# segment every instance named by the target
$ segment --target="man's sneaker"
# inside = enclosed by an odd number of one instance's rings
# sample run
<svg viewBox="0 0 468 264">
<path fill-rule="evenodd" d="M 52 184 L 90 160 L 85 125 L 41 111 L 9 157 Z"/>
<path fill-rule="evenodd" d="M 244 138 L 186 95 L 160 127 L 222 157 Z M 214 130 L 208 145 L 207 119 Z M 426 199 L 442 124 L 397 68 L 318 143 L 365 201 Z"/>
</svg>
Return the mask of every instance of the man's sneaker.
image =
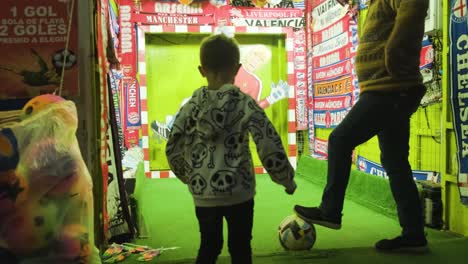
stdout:
<svg viewBox="0 0 468 264">
<path fill-rule="evenodd" d="M 427 241 L 425 237 L 419 238 L 413 238 L 401 236 L 391 239 L 384 239 L 379 241 L 375 244 L 375 248 L 380 251 L 391 252 L 408 252 L 423 253 L 428 251 Z"/>
<path fill-rule="evenodd" d="M 294 210 L 297 215 L 304 220 L 310 223 L 319 225 L 333 229 L 341 229 L 341 222 L 339 221 L 324 218 L 322 215 L 322 212 L 320 208 L 316 207 L 304 207 L 299 205 L 295 205 Z"/>
</svg>

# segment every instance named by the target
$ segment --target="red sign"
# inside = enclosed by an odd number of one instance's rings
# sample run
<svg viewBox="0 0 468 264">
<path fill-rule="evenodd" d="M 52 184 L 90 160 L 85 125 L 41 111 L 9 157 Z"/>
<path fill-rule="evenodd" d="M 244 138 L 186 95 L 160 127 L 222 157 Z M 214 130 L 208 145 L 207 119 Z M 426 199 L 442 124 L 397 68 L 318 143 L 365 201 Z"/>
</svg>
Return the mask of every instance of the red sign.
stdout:
<svg viewBox="0 0 468 264">
<path fill-rule="evenodd" d="M 328 111 L 315 111 L 313 115 L 313 117 L 314 123 L 316 128 L 334 128 L 339 125 L 346 116 L 350 109 L 340 109 L 342 110 Z"/>
<path fill-rule="evenodd" d="M 313 8 L 319 5 L 323 2 L 327 0 L 309 0 L 310 7 Z"/>
<path fill-rule="evenodd" d="M 124 77 L 122 81 L 123 82 L 125 98 L 126 98 L 125 106 L 126 116 L 126 125 L 127 129 L 130 128 L 141 128 L 140 107 L 140 102 L 139 87 L 136 79 L 134 78 Z"/>
<path fill-rule="evenodd" d="M 58 90 L 61 83 L 62 69 L 65 68 L 61 96 L 75 96 L 79 94 L 78 81 L 78 71 L 77 60 L 78 48 L 77 5 L 71 9 L 71 1 L 67 3 L 59 1 L 29 0 L 21 1 L 2 1 L 2 7 L 0 11 L 0 67 L 0 98 L 29 98 L 44 93 L 51 93 Z M 70 32 L 67 31 L 71 15 L 70 10 L 73 10 L 73 18 Z M 68 32 L 69 36 L 68 50 L 66 46 Z"/>
<path fill-rule="evenodd" d="M 328 142 L 327 140 L 323 140 L 318 138 L 315 138 L 314 150 L 315 154 L 318 154 L 322 156 L 328 156 Z"/>
<path fill-rule="evenodd" d="M 328 27 L 336 22 L 340 20 L 346 15 L 348 11 L 348 7 L 342 5 L 336 0 L 324 0 L 318 5 L 313 8 L 312 13 L 312 31 L 320 31 Z"/>
<path fill-rule="evenodd" d="M 352 67 L 350 59 L 346 59 L 346 60 L 327 66 L 321 68 L 317 68 L 313 69 L 313 79 L 315 82 L 319 82 L 328 80 L 336 78 L 342 76 L 346 75 L 350 75 L 352 72 Z"/>
<path fill-rule="evenodd" d="M 213 15 L 216 11 L 216 7 L 209 3 L 209 1 L 200 2 L 196 3 L 192 3 L 189 5 L 176 2 L 147 1 L 142 1 L 141 6 L 138 11 L 141 13 L 152 13 L 150 14 L 162 13 L 174 15 Z"/>
<path fill-rule="evenodd" d="M 136 45 L 136 35 L 134 25 L 135 24 L 131 21 L 133 9 L 132 5 L 124 5 L 123 2 L 120 8 L 120 24 L 121 28 L 120 41 L 120 47 L 121 63 L 123 70 L 124 76 L 136 76 L 136 55 L 137 50 Z"/>
<path fill-rule="evenodd" d="M 253 19 L 280 19 L 304 17 L 303 10 L 295 8 L 263 8 L 261 9 L 257 8 L 253 8 L 246 7 L 242 8 L 236 8 L 231 11 L 232 17 L 239 17 Z"/>
<path fill-rule="evenodd" d="M 350 93 L 346 95 L 340 96 L 322 97 L 318 97 L 314 98 L 313 105 L 314 103 L 314 110 L 338 110 L 347 108 L 351 107 L 351 101 L 352 97 Z"/>
<path fill-rule="evenodd" d="M 427 45 L 423 47 L 422 47 L 421 51 L 420 62 L 420 68 L 425 68 L 431 66 L 434 60 L 434 50 L 432 45 Z"/>
<path fill-rule="evenodd" d="M 313 45 L 320 43 L 333 38 L 341 34 L 342 33 L 347 32 L 349 28 L 350 17 L 348 16 L 344 16 L 343 18 L 330 26 L 319 31 L 313 32 L 312 37 Z"/>
<path fill-rule="evenodd" d="M 312 58 L 312 63 L 314 68 L 318 68 L 328 66 L 345 60 L 351 57 L 349 45 L 347 45 L 337 50 L 318 56 Z"/>
<path fill-rule="evenodd" d="M 214 24 L 213 16 L 199 16 L 179 15 L 157 14 L 133 14 L 132 19 L 135 22 L 146 24 L 168 24 L 191 25 L 199 25 Z"/>
<path fill-rule="evenodd" d="M 136 56 L 137 52 L 136 41 L 135 22 L 132 20 L 135 7 L 132 0 L 126 0 L 121 2 L 120 9 L 120 20 L 121 30 L 120 39 L 121 47 L 121 66 L 123 74 L 120 90 L 123 91 L 123 105 L 124 121 L 122 125 L 125 136 L 125 144 L 127 148 L 138 145 L 139 139 L 139 129 L 141 126 L 141 121 L 140 94 L 138 82 L 136 78 L 137 70 L 137 63 Z"/>
<path fill-rule="evenodd" d="M 107 134 L 109 125 L 108 120 L 107 86 L 105 81 L 99 85 L 100 98 L 99 102 L 100 106 L 100 128 L 99 139 L 100 141 L 99 152 L 102 180 L 103 183 L 102 188 L 103 195 L 106 199 L 101 199 L 103 211 L 102 213 L 103 221 L 103 229 L 101 234 L 107 241 L 108 237 L 109 223 L 107 207 L 107 191 L 109 172 L 109 167 L 107 163 L 108 151 L 108 147 Z M 106 38 L 107 34 L 105 34 L 106 30 L 105 26 L 106 24 L 106 14 L 108 14 L 108 6 L 106 1 L 100 1 L 97 3 L 96 22 L 97 25 L 96 30 L 96 46 L 98 59 L 98 69 L 101 80 L 106 80 L 107 74 L 107 69 L 105 51 Z"/>
<path fill-rule="evenodd" d="M 321 56 L 340 49 L 345 47 L 349 48 L 349 34 L 348 32 L 344 32 L 340 34 L 340 35 L 326 41 L 313 46 L 312 51 L 313 56 Z"/>
<path fill-rule="evenodd" d="M 284 27 L 303 28 L 305 25 L 305 18 L 302 9 L 284 8 L 233 8 L 229 10 L 230 20 L 232 25 L 242 27 L 242 26 L 253 27 Z"/>
</svg>

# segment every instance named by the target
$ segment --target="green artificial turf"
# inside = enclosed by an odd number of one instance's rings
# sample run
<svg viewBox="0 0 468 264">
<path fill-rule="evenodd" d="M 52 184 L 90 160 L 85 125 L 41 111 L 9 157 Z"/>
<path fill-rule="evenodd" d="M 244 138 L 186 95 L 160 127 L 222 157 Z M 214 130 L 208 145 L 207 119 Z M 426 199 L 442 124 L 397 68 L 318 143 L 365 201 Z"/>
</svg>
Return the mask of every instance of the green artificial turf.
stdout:
<svg viewBox="0 0 468 264">
<path fill-rule="evenodd" d="M 394 212 L 394 203 L 386 180 L 354 171 L 351 177 L 343 214 L 343 226 L 341 230 L 333 230 L 316 226 L 317 240 L 312 250 L 303 252 L 287 252 L 279 244 L 277 230 L 282 219 L 292 214 L 294 203 L 313 207 L 320 202 L 326 173 L 326 162 L 302 158 L 296 173 L 297 191 L 293 196 L 288 196 L 282 187 L 272 182 L 268 175 L 257 175 L 257 194 L 255 198 L 255 213 L 252 246 L 255 264 L 269 263 L 405 263 L 456 263 L 441 260 L 454 260 L 468 257 L 468 239 L 445 232 L 428 229 L 428 235 L 431 245 L 431 254 L 420 256 L 393 255 L 377 253 L 372 247 L 378 239 L 393 237 L 399 234 L 400 228 Z M 174 250 L 167 251 L 149 263 L 194 263 L 199 243 L 199 232 L 192 199 L 185 185 L 175 179 L 145 179 L 140 172 L 135 192 L 139 215 L 138 220 L 142 235 L 148 237 L 137 239 L 134 243 L 156 247 L 181 247 Z M 218 263 L 230 263 L 226 243 Z M 132 256 L 122 263 L 142 263 L 136 261 L 136 256 Z"/>
<path fill-rule="evenodd" d="M 388 182 L 386 179 L 355 170 L 351 170 L 350 177 L 346 194 L 346 199 L 351 200 L 384 215 L 395 218 L 397 217 L 396 210 L 396 205 L 392 196 Z M 327 177 L 327 161 L 319 160 L 313 158 L 309 156 L 303 156 L 300 160 L 299 164 L 297 168 L 296 175 L 305 179 L 318 186 L 323 188 L 325 186 Z"/>
</svg>

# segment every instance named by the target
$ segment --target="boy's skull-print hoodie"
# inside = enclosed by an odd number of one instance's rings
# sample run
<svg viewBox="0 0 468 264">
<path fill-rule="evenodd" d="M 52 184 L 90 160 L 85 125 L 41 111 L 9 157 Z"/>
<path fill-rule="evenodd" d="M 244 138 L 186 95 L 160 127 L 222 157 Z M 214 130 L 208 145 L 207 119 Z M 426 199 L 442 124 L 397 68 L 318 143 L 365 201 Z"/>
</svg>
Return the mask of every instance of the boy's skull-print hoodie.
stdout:
<svg viewBox="0 0 468 264">
<path fill-rule="evenodd" d="M 291 187 L 293 183 L 294 171 L 283 148 L 281 140 L 275 129 L 263 110 L 258 105 L 253 98 L 245 94 L 236 86 L 228 84 L 217 90 L 210 90 L 205 87 L 196 90 L 190 100 L 181 108 L 172 128 L 166 147 L 166 155 L 170 166 L 175 175 L 182 181 L 187 184 L 197 206 L 206 207 L 231 205 L 244 202 L 253 198 L 255 194 L 255 176 L 252 158 L 249 148 L 249 132 L 257 146 L 257 151 L 263 165 L 273 181 L 286 187 Z"/>
</svg>

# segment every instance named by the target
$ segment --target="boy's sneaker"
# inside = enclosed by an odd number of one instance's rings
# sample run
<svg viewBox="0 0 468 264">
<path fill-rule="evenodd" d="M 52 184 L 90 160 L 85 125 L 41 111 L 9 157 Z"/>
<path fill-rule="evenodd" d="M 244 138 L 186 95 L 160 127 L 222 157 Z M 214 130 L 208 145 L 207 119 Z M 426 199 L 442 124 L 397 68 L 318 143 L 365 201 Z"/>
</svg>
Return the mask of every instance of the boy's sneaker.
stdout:
<svg viewBox="0 0 468 264">
<path fill-rule="evenodd" d="M 380 251 L 387 252 L 406 252 L 423 253 L 428 251 L 427 242 L 426 237 L 417 238 L 413 238 L 401 236 L 391 239 L 384 239 L 379 241 L 375 244 L 375 248 Z"/>
<path fill-rule="evenodd" d="M 341 229 L 341 222 L 336 220 L 328 219 L 327 219 L 322 216 L 322 212 L 320 208 L 316 207 L 306 207 L 298 205 L 295 205 L 294 210 L 297 215 L 301 218 L 310 223 L 319 225 L 333 229 Z"/>
</svg>

